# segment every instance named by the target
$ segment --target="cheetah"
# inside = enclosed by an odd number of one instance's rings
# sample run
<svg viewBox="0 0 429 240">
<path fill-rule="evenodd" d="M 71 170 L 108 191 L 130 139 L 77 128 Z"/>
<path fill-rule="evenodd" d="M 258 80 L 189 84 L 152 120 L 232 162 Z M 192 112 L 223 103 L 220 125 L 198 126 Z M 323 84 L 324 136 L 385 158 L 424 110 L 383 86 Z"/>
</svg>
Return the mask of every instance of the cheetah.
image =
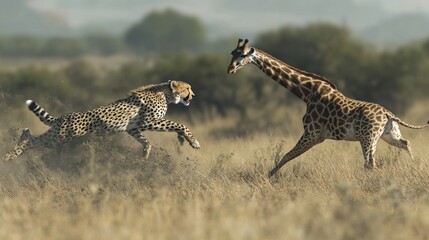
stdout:
<svg viewBox="0 0 429 240">
<path fill-rule="evenodd" d="M 39 136 L 32 136 L 28 128 L 24 129 L 18 142 L 13 149 L 4 156 L 5 161 L 14 160 L 26 150 L 35 147 L 46 147 L 51 148 L 65 143 L 74 138 L 94 132 L 100 132 L 115 133 L 125 131 L 143 145 L 143 156 L 146 160 L 150 153 L 151 145 L 147 139 L 143 136 L 143 131 L 158 131 L 177 132 L 180 144 L 183 145 L 185 138 L 194 149 L 200 149 L 200 144 L 187 127 L 183 125 L 163 118 L 167 111 L 167 105 L 171 103 L 177 104 L 181 103 L 188 107 L 190 102 L 195 96 L 189 84 L 185 82 L 173 80 L 169 80 L 168 82 L 140 87 L 129 92 L 128 97 L 100 107 L 84 112 L 74 112 L 58 117 L 53 117 L 33 100 L 27 100 L 26 104 L 29 110 L 33 112 L 42 122 L 50 127 L 47 131 Z"/>
</svg>

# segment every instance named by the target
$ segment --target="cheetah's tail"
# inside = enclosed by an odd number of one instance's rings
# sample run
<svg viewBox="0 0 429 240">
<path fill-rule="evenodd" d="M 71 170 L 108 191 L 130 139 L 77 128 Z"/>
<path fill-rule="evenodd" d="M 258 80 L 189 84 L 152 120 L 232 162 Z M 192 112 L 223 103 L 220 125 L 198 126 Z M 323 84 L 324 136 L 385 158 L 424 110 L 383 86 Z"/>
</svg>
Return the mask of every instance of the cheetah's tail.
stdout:
<svg viewBox="0 0 429 240">
<path fill-rule="evenodd" d="M 43 123 L 49 126 L 52 126 L 57 118 L 53 117 L 39 105 L 34 101 L 32 100 L 28 100 L 27 99 L 26 104 L 29 110 L 33 112 Z"/>
<path fill-rule="evenodd" d="M 425 128 L 429 126 L 429 120 L 425 125 L 421 125 L 417 126 L 409 124 L 403 121 L 397 117 L 395 116 L 391 116 L 392 120 L 396 121 L 397 122 L 401 125 L 412 129 L 420 129 Z"/>
</svg>

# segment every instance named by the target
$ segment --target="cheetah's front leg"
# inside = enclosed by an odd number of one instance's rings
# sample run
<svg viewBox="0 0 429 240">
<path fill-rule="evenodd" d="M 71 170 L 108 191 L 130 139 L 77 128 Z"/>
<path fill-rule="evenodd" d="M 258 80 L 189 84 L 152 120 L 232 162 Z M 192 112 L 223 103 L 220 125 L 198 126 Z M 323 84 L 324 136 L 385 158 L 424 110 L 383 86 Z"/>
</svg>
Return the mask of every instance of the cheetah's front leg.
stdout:
<svg viewBox="0 0 429 240">
<path fill-rule="evenodd" d="M 165 119 L 156 119 L 152 121 L 149 121 L 141 127 L 144 130 L 160 131 L 177 132 L 178 136 L 179 143 L 183 143 L 183 138 L 187 140 L 192 147 L 196 149 L 200 149 L 201 148 L 199 143 L 197 139 L 193 136 L 192 132 L 185 126 L 181 124 Z"/>
<path fill-rule="evenodd" d="M 179 142 L 182 147 L 184 143 L 185 142 L 185 138 L 184 135 L 183 135 L 179 133 L 178 132 L 178 136 L 177 137 Z"/>
</svg>

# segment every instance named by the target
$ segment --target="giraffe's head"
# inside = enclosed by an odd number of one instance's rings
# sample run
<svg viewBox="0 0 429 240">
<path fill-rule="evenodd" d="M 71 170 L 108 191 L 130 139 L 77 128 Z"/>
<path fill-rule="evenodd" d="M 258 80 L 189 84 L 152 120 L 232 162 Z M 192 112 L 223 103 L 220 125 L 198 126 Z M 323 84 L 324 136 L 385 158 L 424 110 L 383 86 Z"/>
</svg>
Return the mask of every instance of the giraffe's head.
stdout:
<svg viewBox="0 0 429 240">
<path fill-rule="evenodd" d="M 238 42 L 237 46 L 231 53 L 232 57 L 230 65 L 228 67 L 227 71 L 229 74 L 233 74 L 239 69 L 245 65 L 251 62 L 251 57 L 254 52 L 254 48 L 248 46 L 248 39 L 242 40 L 244 39 L 239 39 Z"/>
</svg>

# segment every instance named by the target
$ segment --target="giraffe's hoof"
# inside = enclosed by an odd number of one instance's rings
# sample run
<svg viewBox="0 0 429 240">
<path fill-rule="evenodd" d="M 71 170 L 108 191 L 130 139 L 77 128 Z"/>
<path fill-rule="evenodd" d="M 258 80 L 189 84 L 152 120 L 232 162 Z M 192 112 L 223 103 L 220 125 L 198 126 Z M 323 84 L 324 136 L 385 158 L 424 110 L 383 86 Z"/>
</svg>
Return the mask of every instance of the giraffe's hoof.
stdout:
<svg viewBox="0 0 429 240">
<path fill-rule="evenodd" d="M 371 170 L 376 168 L 376 164 L 374 163 L 370 164 L 372 163 L 366 163 L 365 162 L 364 167 L 366 170 Z"/>
<path fill-rule="evenodd" d="M 271 177 L 276 174 L 276 173 L 278 169 L 277 168 L 273 168 L 268 174 L 268 177 Z"/>
</svg>

